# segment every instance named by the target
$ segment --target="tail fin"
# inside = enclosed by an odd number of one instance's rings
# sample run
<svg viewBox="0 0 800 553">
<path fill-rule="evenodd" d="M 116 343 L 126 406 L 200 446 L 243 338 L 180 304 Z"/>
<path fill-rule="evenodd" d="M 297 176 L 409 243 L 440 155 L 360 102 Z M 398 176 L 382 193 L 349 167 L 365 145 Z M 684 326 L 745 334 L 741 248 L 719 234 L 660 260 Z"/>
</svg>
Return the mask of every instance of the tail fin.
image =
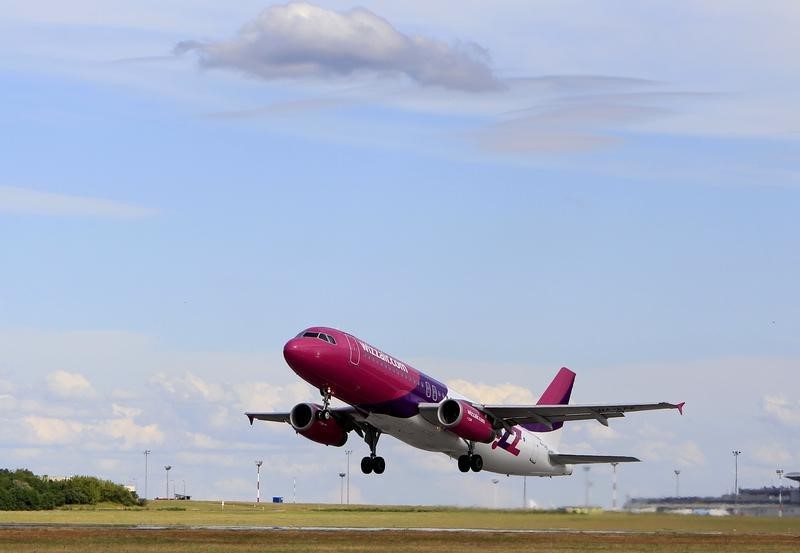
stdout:
<svg viewBox="0 0 800 553">
<path fill-rule="evenodd" d="M 575 373 L 567 368 L 562 367 L 540 398 L 536 405 L 565 405 L 569 403 L 575 377 Z M 563 427 L 563 422 L 554 422 L 551 427 L 547 425 L 539 423 L 530 423 L 522 425 L 525 429 L 535 432 L 549 432 L 547 441 L 552 447 L 556 447 L 560 437 L 560 432 L 555 432 Z"/>
<path fill-rule="evenodd" d="M 565 405 L 569 403 L 575 377 L 575 373 L 566 367 L 562 367 L 538 401 L 536 405 Z"/>
</svg>

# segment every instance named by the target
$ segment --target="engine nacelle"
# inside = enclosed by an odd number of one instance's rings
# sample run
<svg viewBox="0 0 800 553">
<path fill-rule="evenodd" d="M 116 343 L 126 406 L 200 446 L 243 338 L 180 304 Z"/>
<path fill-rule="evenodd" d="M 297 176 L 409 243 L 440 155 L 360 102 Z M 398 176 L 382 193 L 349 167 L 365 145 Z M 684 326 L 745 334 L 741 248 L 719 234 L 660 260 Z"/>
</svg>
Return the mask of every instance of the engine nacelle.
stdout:
<svg viewBox="0 0 800 553">
<path fill-rule="evenodd" d="M 437 413 L 440 424 L 446 429 L 467 440 L 488 443 L 492 442 L 495 437 L 495 431 L 487 416 L 469 403 L 463 400 L 447 399 L 440 404 Z"/>
<path fill-rule="evenodd" d="M 300 434 L 309 439 L 318 443 L 340 447 L 346 443 L 348 437 L 348 433 L 335 418 L 326 419 L 319 419 L 316 414 L 322 410 L 322 406 L 316 404 L 302 403 L 297 405 L 291 410 L 289 419 L 292 427 Z"/>
</svg>

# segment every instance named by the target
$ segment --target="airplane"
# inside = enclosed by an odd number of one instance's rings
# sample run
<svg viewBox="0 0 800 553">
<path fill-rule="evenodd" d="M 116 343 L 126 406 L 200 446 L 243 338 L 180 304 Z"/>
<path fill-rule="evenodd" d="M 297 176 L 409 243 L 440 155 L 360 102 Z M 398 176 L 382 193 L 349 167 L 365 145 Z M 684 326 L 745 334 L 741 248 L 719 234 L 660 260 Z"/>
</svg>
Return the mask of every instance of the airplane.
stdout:
<svg viewBox="0 0 800 553">
<path fill-rule="evenodd" d="M 352 431 L 364 439 L 371 453 L 360 461 L 363 474 L 382 474 L 386 467 L 385 459 L 377 454 L 377 444 L 381 434 L 388 434 L 416 448 L 443 453 L 456 460 L 460 472 L 485 470 L 501 474 L 527 476 L 551 476 L 570 475 L 575 464 L 638 462 L 632 456 L 567 454 L 556 451 L 564 422 L 593 419 L 606 426 L 611 418 L 622 417 L 629 412 L 676 408 L 682 415 L 684 403 L 601 404 L 569 405 L 576 373 L 562 367 L 535 405 L 511 405 L 483 404 L 469 399 L 433 378 L 349 333 L 329 327 L 316 326 L 305 329 L 285 344 L 283 351 L 285 360 L 298 376 L 320 390 L 323 403 L 300 403 L 287 412 L 246 412 L 250 425 L 256 420 L 289 423 L 299 435 L 327 446 L 343 447 Z M 332 397 L 349 405 L 343 407 L 330 407 Z"/>
</svg>

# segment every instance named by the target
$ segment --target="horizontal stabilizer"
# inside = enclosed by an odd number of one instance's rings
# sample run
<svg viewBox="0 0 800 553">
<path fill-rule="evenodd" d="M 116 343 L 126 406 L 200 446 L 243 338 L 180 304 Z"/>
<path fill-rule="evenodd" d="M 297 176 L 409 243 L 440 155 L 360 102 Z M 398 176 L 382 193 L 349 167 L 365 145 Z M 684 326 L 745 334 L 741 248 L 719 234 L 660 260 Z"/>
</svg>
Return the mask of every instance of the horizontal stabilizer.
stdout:
<svg viewBox="0 0 800 553">
<path fill-rule="evenodd" d="M 634 457 L 628 456 L 600 455 L 584 455 L 562 454 L 557 454 L 551 453 L 549 456 L 551 463 L 558 465 L 587 464 L 623 463 L 626 462 L 640 462 L 640 459 Z"/>
</svg>

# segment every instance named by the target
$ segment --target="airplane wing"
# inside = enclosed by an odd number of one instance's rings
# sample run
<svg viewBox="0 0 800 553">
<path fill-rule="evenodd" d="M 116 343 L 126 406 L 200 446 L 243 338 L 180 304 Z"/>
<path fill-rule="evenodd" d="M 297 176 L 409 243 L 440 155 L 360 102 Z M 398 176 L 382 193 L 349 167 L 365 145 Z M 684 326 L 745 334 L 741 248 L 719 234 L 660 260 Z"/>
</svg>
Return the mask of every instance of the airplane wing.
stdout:
<svg viewBox="0 0 800 553">
<path fill-rule="evenodd" d="M 629 404 L 547 405 L 497 405 L 472 403 L 472 405 L 492 418 L 495 429 L 506 428 L 522 424 L 540 424 L 547 428 L 552 428 L 554 423 L 561 422 L 583 420 L 595 420 L 608 427 L 608 418 L 624 417 L 626 412 L 667 409 L 678 409 L 682 415 L 684 403 L 673 404 L 666 402 L 658 403 Z M 434 424 L 438 424 L 438 403 L 427 403 L 419 405 L 420 413 L 425 419 Z"/>
<path fill-rule="evenodd" d="M 668 409 L 678 409 L 682 415 L 684 403 L 674 404 L 666 402 L 653 403 L 631 404 L 545 405 L 514 406 L 508 405 L 477 405 L 475 406 L 494 418 L 499 427 L 511 426 L 520 424 L 537 423 L 551 428 L 554 422 L 562 422 L 593 419 L 608 427 L 608 418 L 624 417 L 627 412 Z"/>
<path fill-rule="evenodd" d="M 640 462 L 640 459 L 630 456 L 596 455 L 568 454 L 560 454 L 550 453 L 549 457 L 552 464 L 557 465 L 588 464 L 609 463 L 632 462 Z"/>
<path fill-rule="evenodd" d="M 274 412 L 270 413 L 264 413 L 246 412 L 245 414 L 248 418 L 252 426 L 254 420 L 260 420 L 274 422 L 284 422 L 289 423 L 290 412 L 284 412 L 278 413 Z"/>
<path fill-rule="evenodd" d="M 332 415 L 343 427 L 347 431 L 354 430 L 358 435 L 363 437 L 365 428 L 370 426 L 365 421 L 364 413 L 355 408 L 350 406 L 329 409 Z M 284 422 L 290 425 L 290 412 L 246 412 L 245 414 L 248 418 L 251 425 L 257 420 L 261 420 L 269 422 Z"/>
</svg>

